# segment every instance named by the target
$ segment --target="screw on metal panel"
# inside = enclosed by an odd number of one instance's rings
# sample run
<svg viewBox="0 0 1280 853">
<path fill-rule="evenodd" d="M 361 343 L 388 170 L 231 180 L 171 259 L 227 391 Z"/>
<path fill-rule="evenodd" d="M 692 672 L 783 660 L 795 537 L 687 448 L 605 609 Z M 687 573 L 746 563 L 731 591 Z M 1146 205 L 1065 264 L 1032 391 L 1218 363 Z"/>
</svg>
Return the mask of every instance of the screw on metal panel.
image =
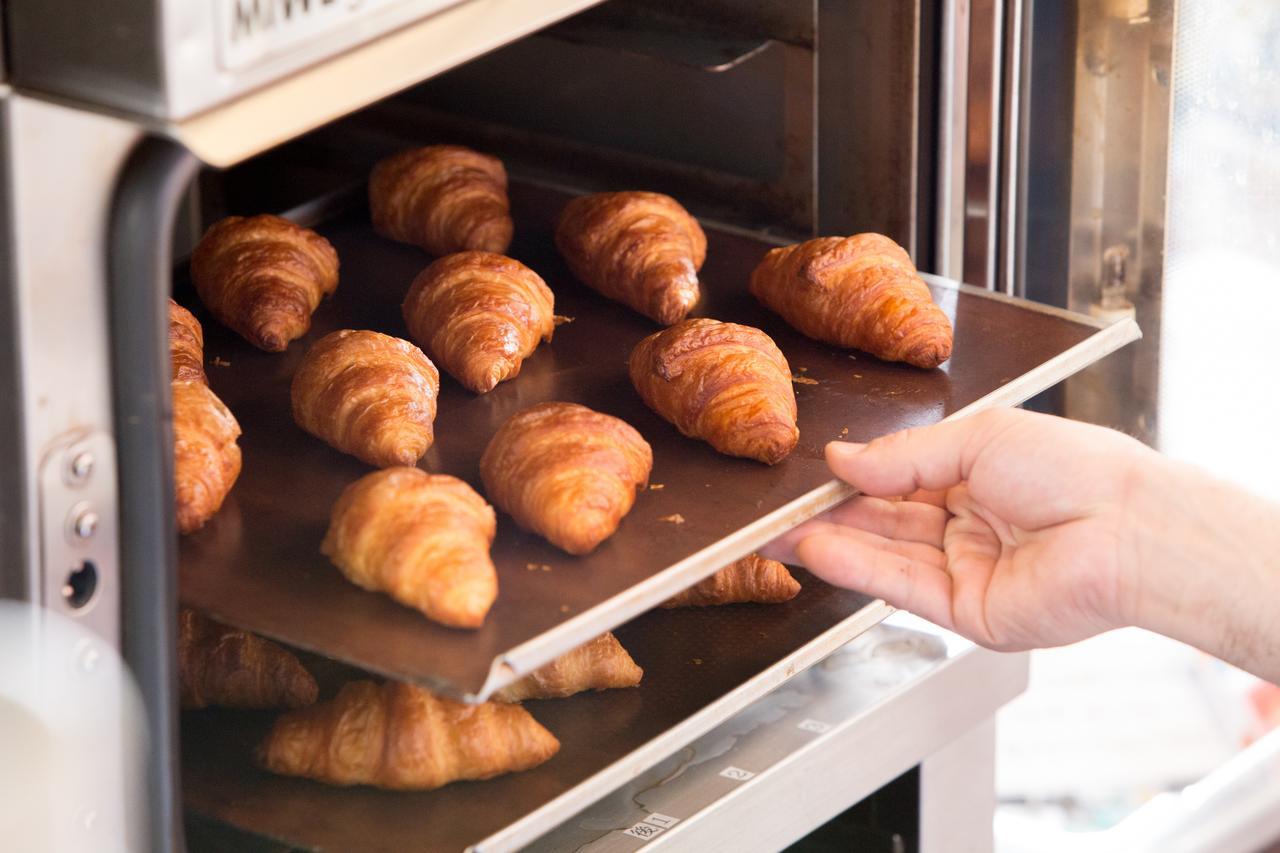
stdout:
<svg viewBox="0 0 1280 853">
<path fill-rule="evenodd" d="M 73 484 L 83 484 L 88 480 L 94 470 L 95 460 L 93 454 L 85 449 L 76 453 L 69 459 L 67 467 L 67 474 L 69 481 Z"/>
<path fill-rule="evenodd" d="M 72 528 L 76 537 L 83 540 L 88 539 L 93 536 L 97 529 L 100 519 L 98 513 L 91 509 L 85 509 L 78 514 L 73 522 Z"/>
</svg>

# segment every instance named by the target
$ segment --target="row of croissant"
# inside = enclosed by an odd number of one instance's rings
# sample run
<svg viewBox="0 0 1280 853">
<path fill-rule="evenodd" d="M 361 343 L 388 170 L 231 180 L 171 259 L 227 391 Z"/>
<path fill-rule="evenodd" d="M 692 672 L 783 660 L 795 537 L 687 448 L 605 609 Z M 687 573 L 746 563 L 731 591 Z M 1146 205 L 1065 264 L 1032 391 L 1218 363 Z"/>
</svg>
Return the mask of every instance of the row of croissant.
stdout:
<svg viewBox="0 0 1280 853">
<path fill-rule="evenodd" d="M 368 330 L 338 330 L 311 345 L 292 381 L 292 411 L 300 427 L 380 469 L 351 484 L 335 504 L 322 550 L 353 583 L 388 594 L 447 626 L 478 628 L 497 594 L 497 579 L 488 552 L 497 528 L 493 508 L 464 481 L 411 468 L 431 445 L 439 381 L 434 361 L 478 394 L 518 374 L 522 361 L 554 331 L 553 294 L 537 274 L 505 255 L 513 231 L 501 162 L 452 145 L 401 152 L 377 165 L 370 181 L 370 206 L 376 231 L 442 256 L 415 278 L 402 309 L 414 343 Z M 647 404 L 688 436 L 705 440 L 721 452 L 776 464 L 798 443 L 795 398 L 787 361 L 767 333 L 749 326 L 685 317 L 699 299 L 697 273 L 705 259 L 706 239 L 697 223 L 674 199 L 654 193 L 624 192 L 587 196 L 570 202 L 558 222 L 555 241 L 577 277 L 599 292 L 669 326 L 638 343 L 628 365 L 633 384 Z M 433 787 L 455 778 L 478 778 L 532 763 L 471 767 L 459 755 L 412 748 L 442 730 L 465 749 L 483 730 L 500 740 L 553 744 L 555 739 L 511 708 L 457 706 L 414 687 L 359 682 L 329 704 L 284 717 L 264 746 L 263 761 L 272 769 L 341 783 L 364 782 L 392 787 Z M 614 532 L 648 479 L 653 455 L 644 439 L 622 420 L 571 403 L 544 403 L 516 414 L 494 434 L 481 462 L 488 497 L 520 523 L 572 554 L 586 553 Z M 924 367 L 935 367 L 951 354 L 951 329 L 903 250 L 879 234 L 818 240 L 770 252 L 751 278 L 752 293 L 806 335 Z M 275 216 L 224 219 L 209 230 L 192 256 L 192 279 L 211 315 L 262 349 L 278 352 L 306 333 L 318 302 L 337 287 L 338 255 L 321 236 Z M 177 515 L 183 533 L 196 529 L 216 512 L 239 473 L 238 424 L 206 384 L 201 329 L 193 316 L 171 304 Z M 377 765 L 335 769 L 329 745 L 338 732 L 363 720 L 376 720 L 366 758 Z M 726 582 L 741 567 L 728 567 L 713 582 Z M 520 751 L 546 759 L 546 748 Z"/>
<path fill-rule="evenodd" d="M 611 632 L 604 634 L 494 693 L 493 700 L 476 706 L 459 703 L 406 683 L 359 680 L 346 683 L 334 698 L 318 704 L 318 684 L 299 659 L 283 647 L 248 632 L 235 630 L 185 609 L 180 613 L 179 676 L 181 705 L 188 709 L 219 707 L 263 709 L 286 708 L 258 748 L 257 761 L 266 769 L 284 775 L 301 776 L 336 785 L 363 784 L 398 790 L 428 790 L 462 779 L 482 779 L 536 767 L 558 752 L 560 742 L 517 703 L 530 699 L 559 699 L 584 691 L 637 687 L 644 673 Z M 742 603 L 780 603 L 792 599 L 801 588 L 783 565 L 751 554 L 662 604 L 667 608 Z"/>
<path fill-rule="evenodd" d="M 432 146 L 396 154 L 376 165 L 368 185 L 373 223 L 378 233 L 442 255 L 413 281 L 402 308 L 415 343 L 370 331 L 342 330 L 325 337 L 310 349 L 292 384 L 293 414 L 302 428 L 375 466 L 413 465 L 432 444 L 439 365 L 478 394 L 518 374 L 523 360 L 554 333 L 554 296 L 538 274 L 503 254 L 513 233 L 503 166 L 497 159 L 457 146 Z M 581 197 L 569 203 L 559 219 L 554 240 L 576 275 L 596 290 L 672 327 L 641 342 L 630 359 L 631 380 L 647 403 L 687 435 L 707 440 L 720 451 L 774 464 L 786 456 L 798 441 L 789 365 L 770 337 L 759 329 L 707 319 L 682 320 L 700 297 L 697 273 L 706 255 L 706 238 L 698 224 L 674 199 L 652 192 L 613 192 Z M 933 368 L 951 355 L 951 326 L 902 249 L 882 235 L 863 234 L 848 238 L 823 238 L 769 252 L 752 275 L 750 289 L 761 301 L 811 338 Z M 202 301 L 216 318 L 261 348 L 277 352 L 308 331 L 315 307 L 338 286 L 338 256 L 326 239 L 281 218 L 266 216 L 225 218 L 210 229 L 192 254 L 192 278 Z M 179 479 L 179 525 L 185 533 L 197 528 L 216 512 L 238 473 L 238 425 L 210 391 L 184 392 L 184 406 L 209 427 L 196 432 L 187 491 Z M 175 381 L 204 381 L 199 357 L 188 368 L 175 361 Z M 187 344 L 198 345 L 198 330 L 185 332 Z"/>
</svg>

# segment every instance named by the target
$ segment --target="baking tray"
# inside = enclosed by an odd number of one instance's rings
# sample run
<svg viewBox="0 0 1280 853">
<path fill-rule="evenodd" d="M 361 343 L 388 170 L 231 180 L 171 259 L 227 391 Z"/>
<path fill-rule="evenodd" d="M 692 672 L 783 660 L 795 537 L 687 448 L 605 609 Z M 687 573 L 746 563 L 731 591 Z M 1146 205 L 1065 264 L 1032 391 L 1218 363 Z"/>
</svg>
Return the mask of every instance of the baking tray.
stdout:
<svg viewBox="0 0 1280 853">
<path fill-rule="evenodd" d="M 242 423 L 243 472 L 221 511 L 204 529 L 180 542 L 181 601 L 237 625 L 390 677 L 410 680 L 456 695 L 477 699 L 609 628 L 619 624 L 852 494 L 849 488 L 832 480 L 822 458 L 823 445 L 834 439 L 862 440 L 983 408 L 1015 405 L 1137 337 L 1132 320 L 1114 325 L 930 278 L 930 287 L 956 329 L 953 357 L 940 369 L 925 371 L 812 342 L 760 307 L 746 291 L 750 271 L 773 244 L 758 236 L 708 226 L 708 260 L 700 276 L 705 295 L 694 314 L 758 326 L 775 338 L 797 376 L 800 445 L 777 467 L 719 455 L 703 442 L 688 440 L 646 408 L 630 386 L 625 365 L 633 345 L 657 326 L 578 284 L 553 249 L 552 224 L 569 195 L 555 188 L 514 183 L 511 193 L 517 235 L 510 253 L 542 274 L 556 295 L 556 313 L 573 318 L 527 360 L 519 377 L 480 397 L 443 375 L 434 445 L 420 465 L 479 485 L 478 459 L 491 434 L 509 415 L 540 401 L 566 399 L 621 417 L 640 431 L 654 449 L 653 490 L 642 493 L 617 533 L 588 557 L 571 558 L 502 516 L 492 554 L 499 573 L 499 596 L 482 629 L 472 632 L 444 628 L 379 594 L 362 591 L 345 580 L 319 553 L 331 505 L 344 487 L 371 469 L 302 432 L 290 417 L 289 382 L 308 343 L 338 327 L 368 328 L 405 336 L 399 307 L 413 277 L 430 259 L 420 250 L 376 237 L 361 203 L 316 226 L 334 243 L 342 262 L 338 293 L 317 310 L 310 334 L 283 354 L 262 353 L 212 321 L 188 295 L 186 301 L 204 321 L 209 382 Z"/>
<path fill-rule="evenodd" d="M 459 851 L 482 843 L 484 851 L 509 849 L 527 843 L 700 736 L 765 693 L 884 618 L 891 610 L 881 602 L 825 584 L 798 570 L 802 592 L 786 604 L 652 611 L 615 630 L 619 639 L 646 672 L 640 687 L 525 703 L 530 712 L 562 741 L 560 753 L 536 769 L 483 782 L 460 782 L 426 793 L 387 792 L 365 787 L 336 788 L 305 780 L 276 776 L 254 767 L 252 753 L 274 718 L 274 713 L 209 710 L 183 713 L 181 728 L 184 802 L 189 811 L 299 848 L 343 851 Z M 326 697 L 345 681 L 361 675 L 346 667 L 307 657 Z"/>
</svg>

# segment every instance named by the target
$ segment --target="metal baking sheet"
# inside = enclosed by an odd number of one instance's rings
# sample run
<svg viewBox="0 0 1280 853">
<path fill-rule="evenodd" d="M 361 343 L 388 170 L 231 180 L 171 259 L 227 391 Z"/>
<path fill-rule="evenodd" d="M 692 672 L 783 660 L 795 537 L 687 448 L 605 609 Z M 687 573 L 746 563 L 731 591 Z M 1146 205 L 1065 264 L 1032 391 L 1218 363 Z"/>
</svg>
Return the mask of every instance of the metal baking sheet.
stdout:
<svg viewBox="0 0 1280 853">
<path fill-rule="evenodd" d="M 302 432 L 290 417 L 289 382 L 307 344 L 337 327 L 367 328 L 405 336 L 399 306 L 414 275 L 430 260 L 420 250 L 376 237 L 360 205 L 318 226 L 341 255 L 341 282 L 335 296 L 318 308 L 310 334 L 281 355 L 260 352 L 210 319 L 180 285 L 177 292 L 204 322 L 209 382 L 242 423 L 243 473 L 217 518 L 180 543 L 181 600 L 228 622 L 367 669 L 471 698 L 480 696 L 635 615 L 851 494 L 847 487 L 831 480 L 821 450 L 832 439 L 862 440 L 982 408 L 1017 404 L 1138 336 L 1133 322 L 1111 325 L 936 280 L 930 286 L 957 330 L 953 356 L 941 369 L 926 371 L 811 342 L 759 306 L 745 290 L 750 272 L 771 245 L 757 236 L 708 227 L 709 256 L 701 275 L 705 295 L 694 314 L 758 326 L 774 337 L 796 373 L 801 441 L 789 458 L 775 467 L 719 455 L 704 443 L 687 439 L 645 407 L 629 384 L 625 364 L 633 345 L 656 328 L 650 321 L 578 285 L 553 249 L 552 222 L 569 196 L 555 189 L 517 183 L 511 188 L 516 237 L 510 253 L 541 273 L 556 294 L 556 313 L 573 318 L 527 360 L 519 377 L 477 397 L 443 375 L 435 444 L 420 464 L 428 470 L 453 474 L 479 487 L 478 459 L 491 434 L 512 413 L 538 402 L 557 399 L 581 403 L 627 420 L 654 446 L 652 481 L 663 488 L 642 493 L 617 533 L 588 557 L 569 557 L 502 516 L 492 554 L 499 573 L 499 596 L 482 629 L 472 632 L 443 628 L 382 595 L 363 591 L 346 581 L 318 551 L 334 499 L 369 468 Z"/>
<path fill-rule="evenodd" d="M 483 782 L 464 782 L 421 793 L 387 792 L 365 787 L 336 788 L 305 780 L 275 776 L 254 766 L 252 752 L 274 719 L 274 713 L 209 710 L 184 713 L 181 727 L 184 800 L 189 811 L 296 847 L 332 851 L 460 851 L 485 840 L 485 850 L 512 849 L 531 840 L 703 734 L 785 680 L 883 619 L 891 611 L 881 602 L 827 585 L 798 570 L 803 592 L 788 604 L 652 611 L 615 630 L 618 638 L 646 672 L 640 687 L 525 703 L 530 712 L 562 741 L 560 753 L 536 769 Z M 346 667 L 307 657 L 326 697 L 333 694 L 344 681 L 361 675 Z"/>
</svg>

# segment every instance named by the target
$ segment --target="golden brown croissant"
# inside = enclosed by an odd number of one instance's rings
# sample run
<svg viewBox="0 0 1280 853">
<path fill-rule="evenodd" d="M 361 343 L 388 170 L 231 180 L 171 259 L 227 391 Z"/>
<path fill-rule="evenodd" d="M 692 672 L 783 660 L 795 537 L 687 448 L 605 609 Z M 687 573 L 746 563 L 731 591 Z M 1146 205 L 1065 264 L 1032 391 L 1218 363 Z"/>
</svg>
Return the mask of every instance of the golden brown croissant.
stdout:
<svg viewBox="0 0 1280 853">
<path fill-rule="evenodd" d="M 446 256 L 435 261 L 415 278 L 403 306 L 403 316 L 411 337 L 464 386 L 477 393 L 485 393 L 502 381 L 518 376 L 523 359 L 533 353 L 540 340 L 550 341 L 555 327 L 552 292 L 538 275 L 518 261 L 499 254 L 471 251 Z"/>
<path fill-rule="evenodd" d="M 511 416 L 496 433 L 483 453 L 479 467 L 487 495 L 523 527 L 533 530 L 570 554 L 586 554 L 615 532 L 622 518 L 630 511 L 638 490 L 645 488 L 652 465 L 652 449 L 636 430 L 622 420 L 576 404 L 555 402 L 539 404 Z"/>
<path fill-rule="evenodd" d="M 697 221 L 670 196 L 648 192 L 612 192 L 580 197 L 570 202 L 561 214 L 555 233 L 556 245 L 573 272 L 581 281 L 606 296 L 624 304 L 662 324 L 669 325 L 682 320 L 699 300 L 698 272 L 706 257 L 706 238 Z"/>
<path fill-rule="evenodd" d="M 289 342 L 302 336 L 310 329 L 311 316 L 323 297 L 335 291 L 338 283 L 338 257 L 330 242 L 316 233 L 277 216 L 261 215 L 246 218 L 233 216 L 223 219 L 208 230 L 191 256 L 191 275 L 202 302 L 218 320 L 261 349 L 274 352 L 286 350 Z"/>
<path fill-rule="evenodd" d="M 396 790 L 431 790 L 457 780 L 478 780 L 533 768 L 551 758 L 559 749 L 559 741 L 519 705 L 489 702 L 471 706 L 434 695 L 418 686 L 391 682 L 378 685 L 368 681 L 348 682 L 333 700 L 281 715 L 257 751 L 259 761 L 266 769 L 279 774 L 305 777 L 334 785 L 366 784 Z"/>
<path fill-rule="evenodd" d="M 378 162 L 369 179 L 369 198 L 372 222 L 376 231 L 384 237 L 416 245 L 435 255 L 444 255 L 467 250 L 503 253 L 509 247 L 513 233 L 513 223 L 509 211 L 506 171 L 499 159 L 463 147 L 452 145 L 435 145 L 401 152 Z"/>
<path fill-rule="evenodd" d="M 605 633 L 492 694 L 494 700 L 504 702 L 518 702 L 528 699 L 563 698 L 583 691 L 633 687 L 640 683 L 643 672 L 612 633 Z"/>
<path fill-rule="evenodd" d="M 665 601 L 661 606 L 665 608 L 698 607 L 737 603 L 782 603 L 795 597 L 801 588 L 784 565 L 756 554 L 751 554 L 725 567 L 691 587 Z"/>
<path fill-rule="evenodd" d="M 190 709 L 217 706 L 239 708 L 297 708 L 316 702 L 318 691 L 316 681 L 293 653 L 277 644 L 248 632 L 234 629 L 207 618 L 190 609 L 182 608 L 179 613 L 178 667 L 181 706 Z"/>
<path fill-rule="evenodd" d="M 806 336 L 839 346 L 857 348 L 888 361 L 903 361 L 922 368 L 933 368 L 950 358 L 953 336 L 947 316 L 936 304 L 906 252 L 892 240 L 879 234 L 865 233 L 846 238 L 819 238 L 797 245 L 771 250 L 753 272 L 750 288 L 758 300 Z"/>
<path fill-rule="evenodd" d="M 218 397 L 202 382 L 172 382 L 176 514 L 179 531 L 189 533 L 201 527 L 218 511 L 237 478 L 241 468 L 241 451 L 236 442 L 241 433 L 238 422 Z"/>
<path fill-rule="evenodd" d="M 291 383 L 292 413 L 299 426 L 338 449 L 351 454 L 371 465 L 382 467 L 415 464 L 433 443 L 439 381 L 438 371 L 422 351 L 408 341 L 371 331 L 339 330 L 324 336 L 307 351 Z"/>
<path fill-rule="evenodd" d="M 466 483 L 449 475 L 427 473 L 417 468 L 397 467 L 370 473 L 348 486 L 333 507 L 330 525 L 320 549 L 352 582 L 365 589 L 384 592 L 403 604 L 416 608 L 435 621 L 453 627 L 478 628 L 497 595 L 497 575 L 489 553 L 496 529 L 495 511 Z"/>
<path fill-rule="evenodd" d="M 798 441 L 797 411 L 790 369 L 784 356 L 767 334 L 752 327 L 706 319 L 691 319 L 642 340 L 631 353 L 629 369 L 632 382 L 648 406 L 675 425 L 684 435 L 705 440 L 722 453 L 775 464 L 789 454 Z"/>
<path fill-rule="evenodd" d="M 171 381 L 193 381 L 207 384 L 207 378 L 203 366 L 203 335 L 201 323 L 186 309 L 170 298 L 168 332 L 171 362 Z"/>
</svg>

